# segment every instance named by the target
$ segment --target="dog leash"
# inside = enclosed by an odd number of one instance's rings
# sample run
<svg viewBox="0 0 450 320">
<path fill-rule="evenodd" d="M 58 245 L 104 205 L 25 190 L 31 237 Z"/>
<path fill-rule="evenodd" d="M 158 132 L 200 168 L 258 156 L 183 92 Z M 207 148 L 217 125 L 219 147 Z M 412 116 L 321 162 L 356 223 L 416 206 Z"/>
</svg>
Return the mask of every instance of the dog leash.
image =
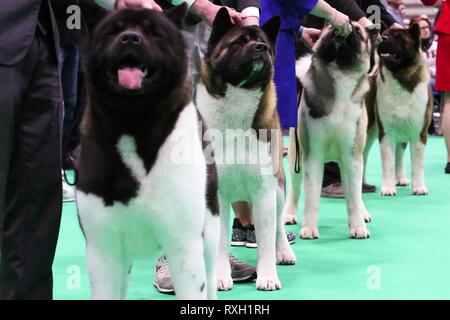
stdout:
<svg viewBox="0 0 450 320">
<path fill-rule="evenodd" d="M 295 142 L 296 148 L 295 155 L 294 168 L 294 172 L 298 174 L 301 170 L 300 163 L 300 146 L 298 134 L 298 128 L 299 124 L 298 123 L 296 128 L 295 126 Z M 297 99 L 297 109 L 301 108 L 300 107 L 301 97 L 302 87 L 300 82 L 298 78 L 297 81 L 297 90 L 298 94 Z"/>
</svg>

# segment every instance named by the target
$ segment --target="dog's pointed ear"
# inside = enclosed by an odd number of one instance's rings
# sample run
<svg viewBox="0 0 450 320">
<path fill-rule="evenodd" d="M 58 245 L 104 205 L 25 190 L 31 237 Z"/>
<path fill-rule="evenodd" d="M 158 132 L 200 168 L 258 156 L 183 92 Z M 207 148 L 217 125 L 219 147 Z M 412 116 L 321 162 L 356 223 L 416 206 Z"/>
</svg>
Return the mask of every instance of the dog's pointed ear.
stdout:
<svg viewBox="0 0 450 320">
<path fill-rule="evenodd" d="M 232 22 L 231 18 L 226 8 L 222 7 L 218 12 L 214 20 L 210 37 L 208 45 L 209 48 L 211 48 L 220 41 L 227 32 L 231 30 L 234 26 Z"/>
<path fill-rule="evenodd" d="M 261 27 L 267 36 L 273 47 L 275 47 L 278 34 L 280 30 L 281 26 L 281 17 L 279 16 L 274 16 L 269 20 Z"/>
<path fill-rule="evenodd" d="M 79 5 L 86 25 L 89 31 L 91 32 L 96 28 L 100 21 L 102 21 L 110 12 L 96 4 L 92 1 L 88 0 L 80 0 Z"/>
<path fill-rule="evenodd" d="M 177 27 L 181 29 L 184 27 L 184 23 L 187 15 L 188 7 L 186 3 L 185 2 L 180 5 L 166 10 L 165 9 L 164 13 Z"/>
<path fill-rule="evenodd" d="M 408 29 L 409 34 L 410 34 L 414 41 L 414 46 L 416 50 L 419 50 L 421 43 L 420 27 L 419 24 L 415 23 Z"/>
</svg>

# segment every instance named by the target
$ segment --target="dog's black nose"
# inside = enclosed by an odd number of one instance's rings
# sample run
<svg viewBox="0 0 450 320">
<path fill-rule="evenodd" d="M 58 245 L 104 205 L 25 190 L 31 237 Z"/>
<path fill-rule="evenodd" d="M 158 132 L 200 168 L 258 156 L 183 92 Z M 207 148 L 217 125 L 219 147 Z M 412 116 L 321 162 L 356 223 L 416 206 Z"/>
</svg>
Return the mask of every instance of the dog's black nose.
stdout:
<svg viewBox="0 0 450 320">
<path fill-rule="evenodd" d="M 254 47 L 256 51 L 266 51 L 268 50 L 268 46 L 265 43 L 261 42 L 257 42 Z"/>
<path fill-rule="evenodd" d="M 123 44 L 131 44 L 138 45 L 142 43 L 143 41 L 142 37 L 139 33 L 133 32 L 127 32 L 123 34 L 122 33 L 121 40 Z"/>
</svg>

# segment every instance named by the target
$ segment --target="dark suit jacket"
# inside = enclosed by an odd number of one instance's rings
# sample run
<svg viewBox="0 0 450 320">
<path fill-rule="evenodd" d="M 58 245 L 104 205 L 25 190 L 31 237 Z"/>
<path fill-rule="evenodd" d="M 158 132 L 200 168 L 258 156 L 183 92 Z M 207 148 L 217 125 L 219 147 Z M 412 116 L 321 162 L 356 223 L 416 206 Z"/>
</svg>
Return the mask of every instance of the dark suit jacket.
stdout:
<svg viewBox="0 0 450 320">
<path fill-rule="evenodd" d="M 79 45 L 81 41 L 83 31 L 82 29 L 78 30 L 69 30 L 67 27 L 67 20 L 69 16 L 67 13 L 67 8 L 72 5 L 79 5 L 79 0 L 52 0 L 52 8 L 54 12 L 58 27 L 60 42 L 60 46 L 63 47 L 70 45 Z M 84 27 L 83 22 L 81 27 Z"/>
<path fill-rule="evenodd" d="M 31 46 L 36 33 L 41 5 L 45 8 L 46 14 L 49 18 L 50 31 L 54 36 L 55 47 L 59 46 L 57 37 L 58 33 L 56 24 L 49 0 L 10 0 L 8 1 L 2 1 L 0 11 L 0 64 L 9 66 L 18 63 L 24 58 Z"/>
</svg>

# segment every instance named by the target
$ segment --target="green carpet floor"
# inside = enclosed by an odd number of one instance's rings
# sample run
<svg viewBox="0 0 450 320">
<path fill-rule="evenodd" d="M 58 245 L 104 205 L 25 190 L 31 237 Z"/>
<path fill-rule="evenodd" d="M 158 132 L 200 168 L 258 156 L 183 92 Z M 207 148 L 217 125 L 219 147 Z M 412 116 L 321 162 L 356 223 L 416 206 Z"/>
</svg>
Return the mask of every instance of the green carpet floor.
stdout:
<svg viewBox="0 0 450 320">
<path fill-rule="evenodd" d="M 397 197 L 381 197 L 377 194 L 364 195 L 365 204 L 375 220 L 368 225 L 373 237 L 367 240 L 350 240 L 344 200 L 321 199 L 319 227 L 321 238 L 313 241 L 297 240 L 293 247 L 298 260 L 295 266 L 277 266 L 283 289 L 273 292 L 260 292 L 255 289 L 255 283 L 235 284 L 232 291 L 219 293 L 219 299 L 450 299 L 450 175 L 443 175 L 446 154 L 442 137 L 430 137 L 426 160 L 426 181 L 431 195 L 424 197 L 412 197 L 410 187 L 399 188 Z M 54 266 L 54 295 L 56 299 L 90 299 L 88 276 L 86 270 L 84 239 L 78 225 L 74 203 L 64 204 L 62 224 Z M 176 297 L 159 294 L 152 285 L 154 265 L 143 260 L 134 263 L 128 299 L 173 299 Z M 381 182 L 381 168 L 378 144 L 371 151 L 366 180 L 379 186 Z M 256 249 L 232 248 L 232 254 L 251 264 L 256 264 L 257 254 Z M 299 226 L 288 226 L 287 229 L 298 234 Z M 302 216 L 303 200 L 298 213 Z"/>
</svg>

